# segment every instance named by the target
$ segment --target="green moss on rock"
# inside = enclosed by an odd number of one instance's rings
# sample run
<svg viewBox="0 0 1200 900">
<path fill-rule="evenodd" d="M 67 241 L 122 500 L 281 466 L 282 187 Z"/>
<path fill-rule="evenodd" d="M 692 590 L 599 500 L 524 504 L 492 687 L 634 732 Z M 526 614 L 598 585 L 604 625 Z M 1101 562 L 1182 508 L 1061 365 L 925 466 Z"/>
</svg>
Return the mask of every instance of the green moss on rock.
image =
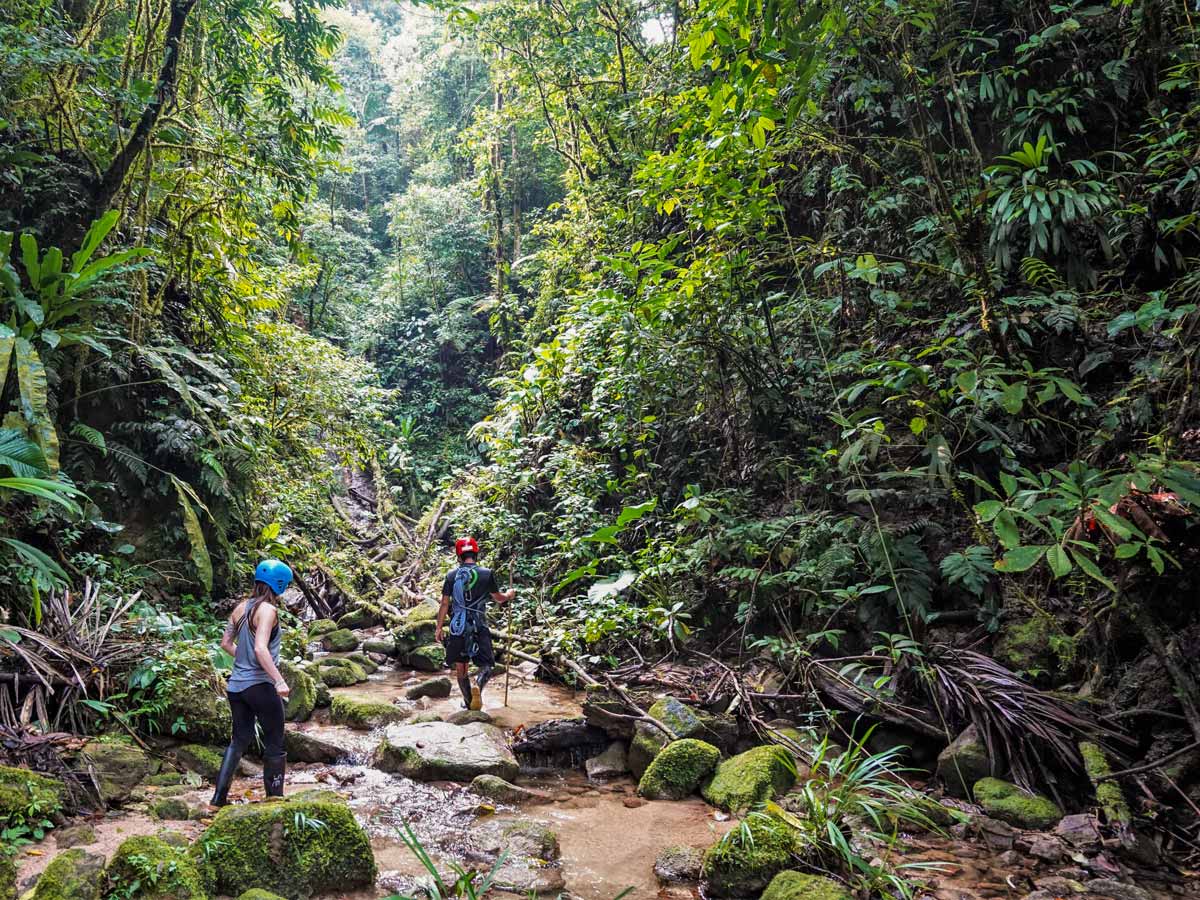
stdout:
<svg viewBox="0 0 1200 900">
<path fill-rule="evenodd" d="M 223 750 L 199 744 L 184 744 L 174 750 L 177 762 L 189 771 L 194 772 L 210 782 L 215 780 L 220 768 L 223 757 Z"/>
<path fill-rule="evenodd" d="M 361 652 L 348 653 L 345 658 L 359 665 L 368 675 L 375 673 L 379 669 L 379 665 L 365 654 Z"/>
<path fill-rule="evenodd" d="M 163 696 L 166 704 L 161 720 L 169 724 L 181 720 L 182 728 L 180 735 L 190 741 L 203 744 L 221 744 L 228 741 L 231 731 L 231 717 L 222 682 L 203 647 L 176 644 L 168 653 L 166 662 L 169 674 L 163 678 Z"/>
<path fill-rule="evenodd" d="M 753 815 L 746 820 L 745 828 L 749 833 L 748 838 L 740 828 L 708 849 L 704 857 L 702 873 L 706 894 L 713 897 L 755 897 L 777 874 L 791 864 L 795 845 L 795 836 L 791 828 L 778 819 L 767 815 Z"/>
<path fill-rule="evenodd" d="M 99 786 L 101 799 L 107 804 L 120 804 L 130 797 L 133 791 L 151 772 L 151 764 L 148 754 L 142 749 L 131 744 L 93 740 L 84 746 L 83 753 L 93 769 Z"/>
<path fill-rule="evenodd" d="M 369 730 L 402 721 L 411 715 L 413 710 L 411 706 L 403 707 L 362 697 L 357 697 L 345 694 L 333 696 L 330 712 L 330 719 L 333 724 L 346 726 L 360 730 Z"/>
<path fill-rule="evenodd" d="M 961 799 L 969 799 L 971 786 L 981 779 L 991 776 L 992 771 L 991 761 L 985 745 L 978 735 L 976 728 L 972 725 L 959 734 L 938 756 L 936 773 L 944 784 L 948 794 Z"/>
<path fill-rule="evenodd" d="M 21 768 L 0 766 L 0 824 L 7 826 L 24 821 L 31 807 L 36 806 L 40 817 L 52 816 L 64 811 L 67 795 L 66 788 L 60 780 Z"/>
<path fill-rule="evenodd" d="M 311 623 L 308 627 L 308 640 L 312 642 L 325 635 L 338 629 L 338 624 L 331 619 L 319 619 Z"/>
<path fill-rule="evenodd" d="M 98 900 L 105 885 L 105 856 L 98 854 L 92 854 L 82 849 L 71 849 L 59 854 L 52 859 L 39 878 L 30 896 L 32 900 Z"/>
<path fill-rule="evenodd" d="M 176 797 L 164 797 L 155 800 L 150 804 L 149 809 L 152 815 L 157 819 L 171 821 L 184 821 L 190 818 L 190 808 L 184 800 Z"/>
<path fill-rule="evenodd" d="M 16 880 L 17 876 L 17 869 L 14 855 L 0 851 L 0 900 L 16 900 L 17 896 Z"/>
<path fill-rule="evenodd" d="M 670 743 L 653 759 L 640 780 L 638 792 L 641 796 L 654 800 L 681 800 L 693 793 L 702 781 L 717 765 L 720 759 L 720 751 L 715 747 L 701 740 L 688 738 Z"/>
<path fill-rule="evenodd" d="M 440 644 L 432 643 L 421 647 L 407 654 L 406 659 L 407 664 L 413 668 L 422 671 L 438 671 L 445 668 L 446 662 L 445 648 Z"/>
<path fill-rule="evenodd" d="M 368 837 L 355 820 L 347 806 L 332 792 L 306 791 L 282 800 L 225 807 L 191 850 L 212 893 L 235 896 L 254 888 L 272 891 L 289 900 L 299 900 L 328 892 L 339 894 L 374 885 L 376 868 Z"/>
<path fill-rule="evenodd" d="M 305 721 L 310 718 L 315 707 L 316 686 L 313 678 L 305 671 L 290 661 L 281 659 L 278 667 L 280 672 L 290 689 L 290 694 L 285 706 L 285 717 L 287 721 Z"/>
<path fill-rule="evenodd" d="M 1052 800 L 1040 795 L 1027 793 L 1015 785 L 997 778 L 984 778 L 975 784 L 973 792 L 975 800 L 989 816 L 998 819 L 1016 827 L 1043 830 L 1053 826 L 1064 816 L 1062 811 Z"/>
<path fill-rule="evenodd" d="M 286 899 L 277 894 L 264 890 L 255 888 L 242 893 L 236 900 L 284 900 Z"/>
<path fill-rule="evenodd" d="M 363 607 L 359 607 L 343 615 L 337 621 L 337 627 L 340 629 L 357 629 L 368 628 L 378 623 L 375 616 L 370 610 Z"/>
<path fill-rule="evenodd" d="M 1111 824 L 1129 825 L 1132 819 L 1131 810 L 1118 782 L 1107 777 L 1113 772 L 1103 749 L 1093 742 L 1080 742 L 1078 746 L 1084 763 L 1085 770 L 1094 787 L 1097 803 L 1104 815 L 1106 821 Z"/>
<path fill-rule="evenodd" d="M 996 659 L 1015 671 L 1027 673 L 1052 669 L 1055 664 L 1055 656 L 1050 643 L 1050 636 L 1053 632 L 1053 622 L 1043 617 L 1036 617 L 1018 621 L 1008 622 L 1002 625 L 994 646 L 993 654 Z"/>
<path fill-rule="evenodd" d="M 347 629 L 339 628 L 322 636 L 321 641 L 323 649 L 330 652 L 348 652 L 357 649 L 360 641 L 355 634 Z"/>
<path fill-rule="evenodd" d="M 843 884 L 826 877 L 790 870 L 786 870 L 775 876 L 762 895 L 762 900 L 855 900 L 854 896 Z"/>
<path fill-rule="evenodd" d="M 648 711 L 649 715 L 665 725 L 679 738 L 696 738 L 721 748 L 731 748 L 737 736 L 737 724 L 727 717 L 717 716 L 683 703 L 676 698 L 668 697 L 655 702 Z M 628 762 L 631 770 L 638 779 L 642 776 L 651 762 L 668 742 L 668 736 L 655 725 L 647 722 L 640 722 L 636 724 L 628 755 Z"/>
<path fill-rule="evenodd" d="M 142 835 L 127 839 L 118 848 L 106 872 L 110 892 L 127 900 L 142 898 L 146 900 L 206 900 L 207 895 L 196 866 L 185 850 L 170 845 L 157 837 Z"/>
<path fill-rule="evenodd" d="M 367 680 L 367 676 L 364 670 L 352 661 L 344 659 L 322 661 L 318 671 L 322 681 L 329 688 L 343 687 L 361 683 Z"/>
<path fill-rule="evenodd" d="M 709 803 L 731 813 L 740 814 L 752 806 L 786 792 L 794 784 L 796 775 L 795 763 L 788 752 L 776 745 L 765 745 L 752 749 L 719 763 L 713 777 L 702 789 L 702 794 Z"/>
</svg>

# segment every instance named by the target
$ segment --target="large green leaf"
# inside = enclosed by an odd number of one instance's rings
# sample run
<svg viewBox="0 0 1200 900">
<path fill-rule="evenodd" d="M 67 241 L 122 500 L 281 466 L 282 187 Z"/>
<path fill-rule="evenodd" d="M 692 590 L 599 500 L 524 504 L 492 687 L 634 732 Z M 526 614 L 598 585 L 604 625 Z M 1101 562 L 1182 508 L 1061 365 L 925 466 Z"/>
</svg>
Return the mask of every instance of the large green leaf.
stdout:
<svg viewBox="0 0 1200 900">
<path fill-rule="evenodd" d="M 94 222 L 90 227 L 79 250 L 72 256 L 71 265 L 71 271 L 77 273 L 81 271 L 96 250 L 118 221 L 120 211 L 110 210 Z"/>
<path fill-rule="evenodd" d="M 6 466 L 14 476 L 34 478 L 47 474 L 46 463 L 42 451 L 19 430 L 4 428 L 0 430 L 0 466 Z"/>
<path fill-rule="evenodd" d="M 38 571 L 48 581 L 52 583 L 62 583 L 68 580 L 67 574 L 58 563 L 42 551 L 22 541 L 12 538 L 0 537 L 0 542 L 12 549 L 23 562 Z"/>
<path fill-rule="evenodd" d="M 48 393 L 46 373 L 39 355 L 30 342 L 24 338 L 17 338 L 15 345 L 15 351 L 22 410 L 26 420 L 32 427 L 46 459 L 48 470 L 53 474 L 59 469 L 59 442 L 56 430 L 48 410 Z"/>
<path fill-rule="evenodd" d="M 193 489 L 180 479 L 172 475 L 171 479 L 177 491 L 185 531 L 191 547 L 191 558 L 201 581 L 206 591 L 211 592 L 213 580 L 213 566 L 200 522 L 192 503 L 193 499 L 198 505 L 203 506 Z"/>
<path fill-rule="evenodd" d="M 0 325 L 0 396 L 2 396 L 6 382 L 13 350 L 16 342 L 16 336 L 8 326 Z"/>
<path fill-rule="evenodd" d="M 71 485 L 48 479 L 28 477 L 0 477 L 0 490 L 9 490 L 30 495 L 56 503 L 73 513 L 79 513 L 79 507 L 69 497 L 84 496 L 80 490 Z"/>
</svg>

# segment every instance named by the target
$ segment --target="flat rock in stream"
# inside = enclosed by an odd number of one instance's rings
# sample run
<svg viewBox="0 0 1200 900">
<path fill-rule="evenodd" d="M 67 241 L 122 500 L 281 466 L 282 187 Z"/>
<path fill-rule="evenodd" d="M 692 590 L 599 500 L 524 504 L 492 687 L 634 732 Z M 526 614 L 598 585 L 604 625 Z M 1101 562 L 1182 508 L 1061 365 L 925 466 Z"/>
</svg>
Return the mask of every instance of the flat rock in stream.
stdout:
<svg viewBox="0 0 1200 900">
<path fill-rule="evenodd" d="M 503 853 L 507 856 L 497 871 L 494 886 L 497 890 L 524 895 L 558 896 L 566 889 L 561 869 L 555 864 L 560 856 L 558 836 L 548 827 L 532 820 L 519 819 L 514 821 L 494 822 L 472 829 L 468 839 L 467 856 L 477 860 L 492 863 Z"/>
<path fill-rule="evenodd" d="M 284 731 L 284 747 L 289 761 L 309 763 L 333 763 L 340 759 L 351 755 L 353 749 L 339 746 L 311 733 L 289 729 Z"/>
<path fill-rule="evenodd" d="M 448 722 L 430 722 L 414 724 L 393 725 L 386 728 L 381 741 L 373 756 L 372 765 L 381 770 L 421 781 L 444 781 L 469 782 L 480 775 L 492 775 L 511 781 L 519 774 L 519 766 L 500 729 L 489 724 L 473 723 L 459 726 Z"/>
</svg>

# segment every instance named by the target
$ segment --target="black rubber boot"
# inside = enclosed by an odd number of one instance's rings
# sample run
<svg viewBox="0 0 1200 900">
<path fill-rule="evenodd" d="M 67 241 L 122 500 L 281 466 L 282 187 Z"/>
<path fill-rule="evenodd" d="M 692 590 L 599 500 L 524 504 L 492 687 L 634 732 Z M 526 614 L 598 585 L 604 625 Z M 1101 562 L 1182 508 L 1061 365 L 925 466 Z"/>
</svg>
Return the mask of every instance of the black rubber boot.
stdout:
<svg viewBox="0 0 1200 900">
<path fill-rule="evenodd" d="M 476 682 L 481 692 L 492 676 L 493 667 L 489 665 L 480 668 L 476 678 Z"/>
<path fill-rule="evenodd" d="M 464 699 L 464 708 L 469 708 L 472 700 L 472 691 L 471 682 L 469 676 L 465 675 L 457 679 L 462 694 Z"/>
<path fill-rule="evenodd" d="M 286 765 L 286 754 L 281 754 L 277 756 L 264 757 L 263 776 L 265 793 L 267 797 L 283 797 Z"/>
<path fill-rule="evenodd" d="M 216 781 L 215 791 L 211 802 L 211 806 L 218 807 L 228 805 L 228 792 L 244 752 L 232 744 L 226 749 Z"/>
</svg>

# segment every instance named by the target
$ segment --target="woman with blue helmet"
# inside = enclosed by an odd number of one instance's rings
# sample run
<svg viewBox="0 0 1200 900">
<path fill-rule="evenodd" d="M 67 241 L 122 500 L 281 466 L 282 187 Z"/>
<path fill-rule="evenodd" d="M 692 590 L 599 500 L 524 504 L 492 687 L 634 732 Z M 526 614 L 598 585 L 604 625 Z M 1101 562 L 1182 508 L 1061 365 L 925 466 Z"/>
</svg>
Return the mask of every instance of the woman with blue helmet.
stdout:
<svg viewBox="0 0 1200 900">
<path fill-rule="evenodd" d="M 234 658 L 233 670 L 226 686 L 232 719 L 232 739 L 225 753 L 217 779 L 212 806 L 227 806 L 229 787 L 243 755 L 254 738 L 256 721 L 261 730 L 263 745 L 263 777 L 267 797 L 282 797 L 285 771 L 284 732 L 284 703 L 291 691 L 278 669 L 281 635 L 275 603 L 277 596 L 286 590 L 293 578 L 292 570 L 280 560 L 268 559 L 259 563 L 255 572 L 255 585 L 251 596 L 237 605 L 231 614 L 221 642 L 222 648 Z"/>
</svg>

